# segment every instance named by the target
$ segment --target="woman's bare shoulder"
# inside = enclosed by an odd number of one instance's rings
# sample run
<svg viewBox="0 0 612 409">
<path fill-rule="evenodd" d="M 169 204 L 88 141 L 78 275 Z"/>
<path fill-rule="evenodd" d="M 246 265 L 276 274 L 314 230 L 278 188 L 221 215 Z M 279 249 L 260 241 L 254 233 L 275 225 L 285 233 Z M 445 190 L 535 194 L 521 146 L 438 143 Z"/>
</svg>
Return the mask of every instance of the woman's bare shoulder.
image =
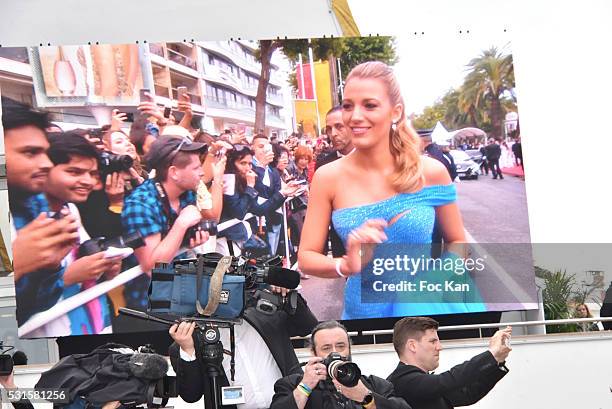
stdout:
<svg viewBox="0 0 612 409">
<path fill-rule="evenodd" d="M 423 172 L 425 179 L 425 186 L 438 185 L 447 185 L 452 182 L 449 175 L 447 168 L 440 162 L 436 159 L 426 156 L 422 157 L 423 168 Z"/>
<path fill-rule="evenodd" d="M 335 180 L 342 174 L 346 165 L 344 162 L 344 157 L 339 159 L 328 163 L 324 165 L 317 169 L 313 177 L 313 183 L 315 178 L 328 182 Z"/>
</svg>

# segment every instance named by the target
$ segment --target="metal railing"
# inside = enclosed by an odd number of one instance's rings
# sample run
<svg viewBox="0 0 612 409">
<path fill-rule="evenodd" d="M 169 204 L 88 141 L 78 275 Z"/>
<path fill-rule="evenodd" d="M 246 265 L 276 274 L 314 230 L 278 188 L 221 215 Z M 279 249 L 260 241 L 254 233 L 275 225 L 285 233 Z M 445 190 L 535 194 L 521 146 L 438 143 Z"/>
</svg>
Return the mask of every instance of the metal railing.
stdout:
<svg viewBox="0 0 612 409">
<path fill-rule="evenodd" d="M 168 54 L 168 59 L 181 65 L 185 66 L 194 70 L 198 70 L 197 69 L 196 61 L 190 57 L 170 48 L 167 48 Z"/>
<path fill-rule="evenodd" d="M 600 322 L 612 322 L 612 317 L 601 317 L 597 318 L 579 318 L 552 320 L 526 321 L 475 324 L 444 326 L 439 327 L 437 331 L 447 331 L 470 330 L 479 329 L 479 338 L 483 338 L 482 330 L 484 329 L 506 327 L 504 326 L 521 327 L 543 325 L 558 325 L 579 323 Z M 372 336 L 373 340 L 372 344 L 377 344 L 376 339 L 376 335 L 389 335 L 393 334 L 393 329 L 388 329 L 386 330 L 356 331 L 351 331 L 348 333 L 349 337 L 360 336 Z M 306 340 L 310 339 L 310 335 L 306 336 L 300 337 L 292 337 L 291 340 Z"/>
<path fill-rule="evenodd" d="M 165 58 L 163 47 L 162 45 L 156 44 L 151 43 L 150 45 L 149 43 L 149 49 L 151 53 L 161 57 L 164 58 Z"/>
</svg>

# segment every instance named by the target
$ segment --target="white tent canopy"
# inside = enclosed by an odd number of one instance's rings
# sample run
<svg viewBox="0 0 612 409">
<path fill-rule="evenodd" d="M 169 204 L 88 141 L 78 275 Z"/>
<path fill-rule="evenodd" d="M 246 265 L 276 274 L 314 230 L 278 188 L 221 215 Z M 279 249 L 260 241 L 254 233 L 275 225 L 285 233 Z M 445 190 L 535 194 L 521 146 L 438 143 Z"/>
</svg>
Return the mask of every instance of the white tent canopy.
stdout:
<svg viewBox="0 0 612 409">
<path fill-rule="evenodd" d="M 450 145 L 453 138 L 452 134 L 448 132 L 441 122 L 438 121 L 435 126 L 432 132 L 431 139 L 432 137 L 432 142 L 443 146 Z"/>
</svg>

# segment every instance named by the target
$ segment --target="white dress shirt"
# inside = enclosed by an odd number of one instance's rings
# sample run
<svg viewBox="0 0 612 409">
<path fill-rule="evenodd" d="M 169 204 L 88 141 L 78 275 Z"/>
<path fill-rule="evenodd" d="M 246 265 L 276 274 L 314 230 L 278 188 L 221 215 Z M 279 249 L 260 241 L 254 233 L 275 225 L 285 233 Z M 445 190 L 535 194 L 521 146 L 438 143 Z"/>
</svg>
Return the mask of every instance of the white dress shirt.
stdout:
<svg viewBox="0 0 612 409">
<path fill-rule="evenodd" d="M 237 405 L 238 409 L 262 409 L 270 406 L 274 392 L 274 383 L 282 377 L 282 373 L 264 341 L 257 331 L 244 319 L 242 325 L 235 325 L 235 380 L 232 384 L 230 377 L 230 357 L 225 355 L 222 364 L 231 385 L 243 386 L 243 391 L 246 403 Z M 225 349 L 230 350 L 229 328 L 220 328 L 221 340 Z M 180 348 L 180 358 L 186 361 L 192 361 L 197 358 L 188 354 Z"/>
</svg>

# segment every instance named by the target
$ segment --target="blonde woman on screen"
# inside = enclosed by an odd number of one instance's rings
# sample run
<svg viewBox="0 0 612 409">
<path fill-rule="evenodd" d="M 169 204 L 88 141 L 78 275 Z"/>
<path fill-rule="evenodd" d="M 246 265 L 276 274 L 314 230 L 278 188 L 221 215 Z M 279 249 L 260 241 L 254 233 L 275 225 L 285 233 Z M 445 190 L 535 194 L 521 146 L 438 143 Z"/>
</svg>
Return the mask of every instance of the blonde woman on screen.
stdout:
<svg viewBox="0 0 612 409">
<path fill-rule="evenodd" d="M 438 219 L 446 244 L 465 242 L 463 223 L 456 202 L 456 191 L 444 166 L 434 159 L 421 155 L 419 137 L 406 119 L 403 101 L 397 81 L 390 67 L 380 62 L 366 62 L 354 68 L 347 77 L 342 104 L 343 123 L 349 128 L 355 149 L 352 153 L 319 169 L 315 174 L 312 182 L 308 209 L 301 237 L 299 263 L 302 273 L 325 278 L 347 277 L 344 307 L 342 319 L 352 319 L 390 316 L 466 312 L 473 308 L 465 305 L 441 304 L 436 307 L 429 304 L 400 304 L 389 294 L 373 303 L 361 303 L 361 245 L 369 243 L 419 244 L 431 242 L 434 220 Z M 341 258 L 333 259 L 322 253 L 327 236 L 330 220 L 343 241 L 347 254 Z M 482 311 L 484 306 L 477 304 L 475 310 Z"/>
</svg>

